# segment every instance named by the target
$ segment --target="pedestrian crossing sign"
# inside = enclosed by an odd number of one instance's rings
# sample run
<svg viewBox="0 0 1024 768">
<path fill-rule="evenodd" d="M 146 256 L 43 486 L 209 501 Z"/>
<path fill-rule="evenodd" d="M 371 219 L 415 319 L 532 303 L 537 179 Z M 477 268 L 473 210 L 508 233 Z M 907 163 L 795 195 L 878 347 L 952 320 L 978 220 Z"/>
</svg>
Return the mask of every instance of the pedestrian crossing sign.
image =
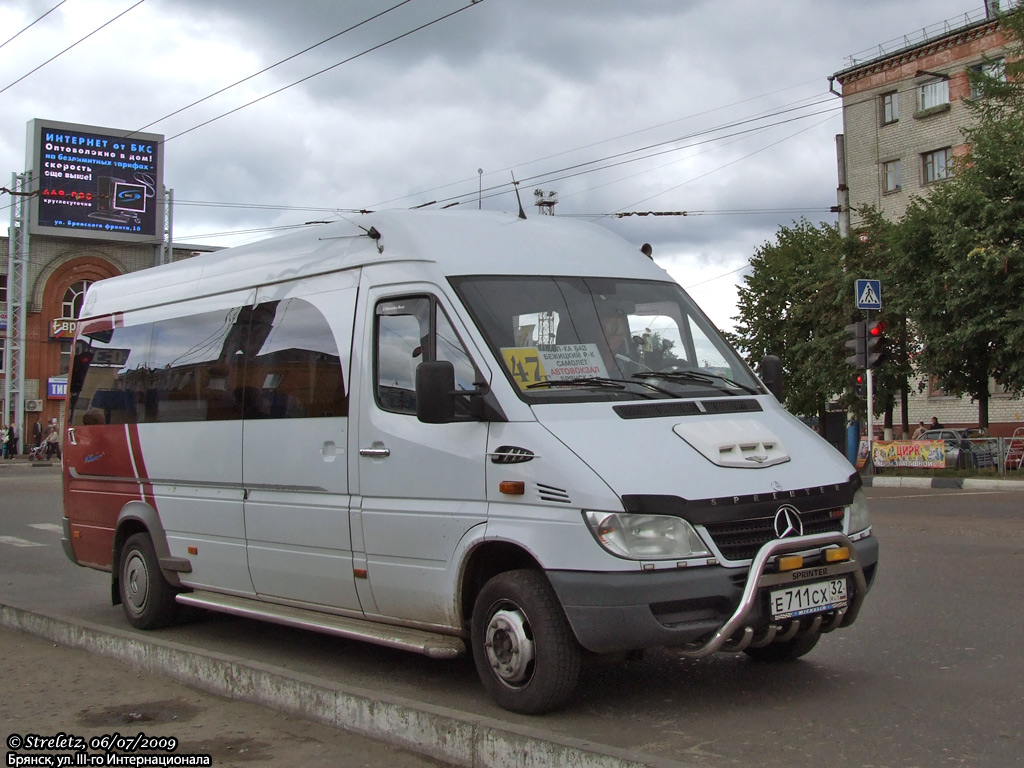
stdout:
<svg viewBox="0 0 1024 768">
<path fill-rule="evenodd" d="M 856 279 L 855 291 L 856 307 L 863 310 L 878 310 L 882 307 L 880 280 L 866 279 Z"/>
</svg>

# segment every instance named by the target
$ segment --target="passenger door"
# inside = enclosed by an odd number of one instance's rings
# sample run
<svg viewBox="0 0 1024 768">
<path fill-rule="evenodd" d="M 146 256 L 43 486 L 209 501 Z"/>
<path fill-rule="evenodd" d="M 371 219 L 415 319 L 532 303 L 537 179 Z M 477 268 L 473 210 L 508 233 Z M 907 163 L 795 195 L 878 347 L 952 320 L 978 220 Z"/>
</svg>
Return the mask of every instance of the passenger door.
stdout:
<svg viewBox="0 0 1024 768">
<path fill-rule="evenodd" d="M 356 285 L 355 273 L 343 273 L 259 289 L 251 314 L 247 343 L 241 351 L 245 358 L 245 382 L 236 395 L 242 406 L 244 504 L 248 561 L 254 587 L 259 596 L 360 613 L 353 577 L 346 450 L 348 439 L 348 375 Z"/>
<path fill-rule="evenodd" d="M 393 291 L 368 290 L 361 308 L 356 348 L 363 359 L 353 361 L 359 376 L 353 390 L 358 410 L 358 430 L 353 441 L 353 476 L 359 479 L 353 498 L 353 534 L 364 550 L 356 555 L 356 567 L 364 563 L 366 579 L 359 589 L 365 613 L 434 625 L 451 626 L 456 620 L 454 554 L 467 531 L 486 522 L 484 466 L 488 425 L 469 416 L 465 407 L 469 397 L 461 398 L 456 422 L 445 424 L 424 424 L 416 417 L 415 369 L 421 361 L 448 360 L 455 366 L 457 390 L 472 390 L 478 374 L 465 345 L 436 294 L 428 290 L 398 294 Z"/>
</svg>

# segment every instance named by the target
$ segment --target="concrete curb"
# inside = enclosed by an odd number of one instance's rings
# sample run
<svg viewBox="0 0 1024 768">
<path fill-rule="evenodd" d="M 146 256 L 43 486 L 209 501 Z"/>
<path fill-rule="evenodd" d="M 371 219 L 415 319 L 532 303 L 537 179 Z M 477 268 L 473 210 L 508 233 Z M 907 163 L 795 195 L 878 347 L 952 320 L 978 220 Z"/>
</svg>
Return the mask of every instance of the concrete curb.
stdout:
<svg viewBox="0 0 1024 768">
<path fill-rule="evenodd" d="M 144 672 L 162 675 L 181 683 L 231 699 L 253 703 L 401 747 L 451 764 L 473 768 L 536 768 L 557 765 L 573 768 L 696 768 L 694 764 L 623 750 L 451 709 L 434 706 L 302 674 L 219 653 L 203 651 L 156 638 L 141 639 L 137 635 L 85 622 L 72 622 L 0 603 L 0 624 L 68 646 L 111 658 Z"/>
<path fill-rule="evenodd" d="M 862 478 L 865 487 L 911 488 L 934 489 L 964 489 L 977 490 L 1024 491 L 1024 482 L 1015 480 L 939 477 L 907 477 L 869 476 Z"/>
</svg>

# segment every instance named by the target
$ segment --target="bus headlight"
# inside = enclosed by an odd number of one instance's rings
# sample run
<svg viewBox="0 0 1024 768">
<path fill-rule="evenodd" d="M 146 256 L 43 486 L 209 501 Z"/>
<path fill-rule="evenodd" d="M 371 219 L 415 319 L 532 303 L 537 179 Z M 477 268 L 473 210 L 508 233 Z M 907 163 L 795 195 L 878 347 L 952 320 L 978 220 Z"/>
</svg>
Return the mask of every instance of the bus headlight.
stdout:
<svg viewBox="0 0 1024 768">
<path fill-rule="evenodd" d="M 852 502 L 848 508 L 848 533 L 853 534 L 867 529 L 870 525 L 868 506 L 863 490 L 859 489 L 855 493 Z"/>
<path fill-rule="evenodd" d="M 601 546 L 614 555 L 625 558 L 639 560 L 682 558 L 711 555 L 709 551 L 690 523 L 678 517 L 657 515 L 584 511 L 585 520 L 592 533 Z"/>
</svg>

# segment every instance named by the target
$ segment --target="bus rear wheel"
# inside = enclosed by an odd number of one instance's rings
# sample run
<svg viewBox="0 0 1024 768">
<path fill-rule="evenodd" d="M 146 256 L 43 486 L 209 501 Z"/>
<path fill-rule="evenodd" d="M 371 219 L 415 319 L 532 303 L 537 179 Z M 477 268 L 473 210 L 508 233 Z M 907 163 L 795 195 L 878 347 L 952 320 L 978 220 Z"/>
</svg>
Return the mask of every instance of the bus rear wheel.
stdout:
<svg viewBox="0 0 1024 768">
<path fill-rule="evenodd" d="M 151 538 L 147 533 L 136 533 L 128 538 L 121 551 L 118 574 L 118 589 L 125 615 L 131 625 L 140 629 L 156 629 L 172 624 L 176 617 L 175 589 L 164 579 Z"/>
</svg>

